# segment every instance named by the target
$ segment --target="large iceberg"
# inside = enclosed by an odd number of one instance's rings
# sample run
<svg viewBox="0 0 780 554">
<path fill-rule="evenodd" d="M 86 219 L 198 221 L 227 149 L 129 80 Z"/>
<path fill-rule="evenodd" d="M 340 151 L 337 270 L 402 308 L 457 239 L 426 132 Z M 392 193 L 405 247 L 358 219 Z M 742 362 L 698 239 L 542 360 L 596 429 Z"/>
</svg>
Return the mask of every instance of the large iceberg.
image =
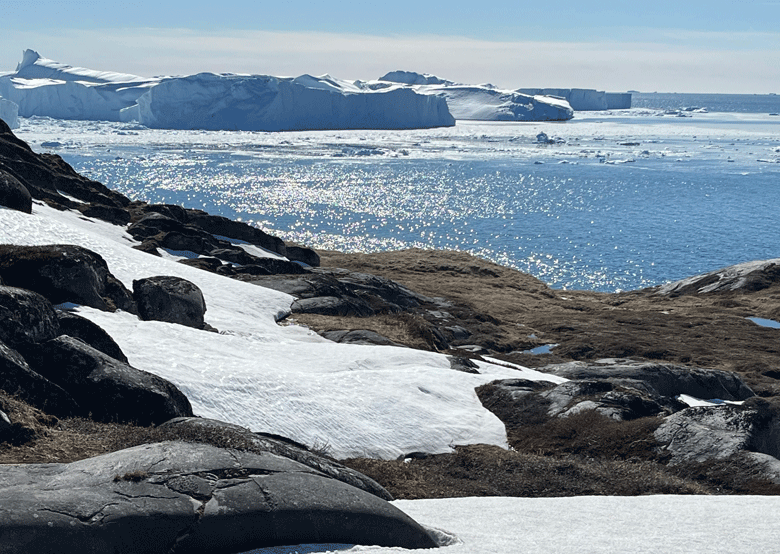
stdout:
<svg viewBox="0 0 780 554">
<path fill-rule="evenodd" d="M 262 75 L 245 75 L 202 73 L 197 75 L 165 79 L 138 98 L 134 106 L 122 110 L 122 120 L 135 120 L 149 127 L 161 128 L 249 130 L 274 131 L 339 129 L 407 129 L 452 126 L 455 122 L 444 99 L 432 94 L 424 94 L 402 85 L 376 90 L 357 82 L 353 83 L 337 80 L 329 76 L 317 77 L 306 75 L 295 78 L 285 78 Z"/>
<path fill-rule="evenodd" d="M 210 129 L 275 131 L 329 129 L 403 129 L 451 126 L 455 121 L 442 97 L 421 92 L 400 84 L 379 90 L 358 82 L 340 81 L 327 76 L 317 78 L 306 75 L 294 79 L 260 75 L 246 75 L 205 73 L 181 77 L 153 78 L 74 67 L 44 58 L 32 50 L 26 50 L 15 72 L 0 75 L 0 95 L 15 103 L 21 117 L 46 116 L 62 119 L 133 121 L 150 127 L 184 129 Z"/>
<path fill-rule="evenodd" d="M 451 113 L 456 119 L 469 120 L 504 121 L 558 121 L 572 119 L 573 109 L 566 99 L 536 94 L 525 94 L 515 91 L 499 89 L 491 85 L 469 85 L 459 84 L 430 75 L 403 71 L 392 71 L 372 84 L 378 88 L 390 83 L 404 83 L 420 93 L 440 95 L 446 99 Z"/>
<path fill-rule="evenodd" d="M 612 93 L 590 89 L 582 89 L 574 88 L 570 89 L 552 88 L 523 88 L 516 91 L 524 94 L 554 96 L 566 99 L 574 110 L 581 111 L 590 111 L 620 109 L 627 109 L 631 107 L 631 103 L 632 97 L 630 93 Z"/>
</svg>

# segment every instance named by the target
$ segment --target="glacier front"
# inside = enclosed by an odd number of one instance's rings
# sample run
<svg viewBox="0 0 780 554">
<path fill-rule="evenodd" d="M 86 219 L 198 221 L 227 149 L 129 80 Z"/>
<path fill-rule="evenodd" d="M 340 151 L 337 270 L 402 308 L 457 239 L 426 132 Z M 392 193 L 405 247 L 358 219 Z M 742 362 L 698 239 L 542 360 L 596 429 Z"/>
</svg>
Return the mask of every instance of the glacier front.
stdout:
<svg viewBox="0 0 780 554">
<path fill-rule="evenodd" d="M 377 90 L 360 82 L 341 81 L 328 76 L 287 78 L 272 76 L 204 73 L 182 77 L 146 78 L 127 74 L 98 71 L 72 66 L 44 58 L 32 50 L 26 50 L 15 71 L 0 75 L 0 95 L 17 105 L 20 117 L 45 116 L 61 119 L 131 121 L 153 128 L 270 131 L 339 129 L 407 129 L 452 126 L 455 122 L 443 97 L 418 91 L 400 84 Z"/>
</svg>

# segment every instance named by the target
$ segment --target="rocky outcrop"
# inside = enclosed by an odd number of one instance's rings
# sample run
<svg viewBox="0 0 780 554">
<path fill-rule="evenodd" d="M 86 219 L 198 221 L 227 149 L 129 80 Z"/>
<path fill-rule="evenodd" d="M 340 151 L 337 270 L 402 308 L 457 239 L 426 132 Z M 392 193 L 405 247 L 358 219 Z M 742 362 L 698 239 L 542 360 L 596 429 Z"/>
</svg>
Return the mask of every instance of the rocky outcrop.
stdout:
<svg viewBox="0 0 780 554">
<path fill-rule="evenodd" d="M 646 417 L 670 416 L 688 407 L 677 398 L 682 394 L 704 399 L 742 400 L 755 396 L 738 375 L 729 372 L 626 360 L 604 359 L 594 363 L 576 362 L 546 366 L 541 371 L 568 379 L 562 383 L 516 379 L 496 381 L 480 387 L 478 393 L 482 403 L 509 426 L 518 426 L 529 423 L 541 423 L 550 418 L 570 416 L 585 410 L 594 410 L 615 420 L 626 421 Z"/>
<path fill-rule="evenodd" d="M 0 275 L 6 284 L 32 290 L 42 295 L 54 304 L 69 302 L 88 306 L 107 311 L 114 311 L 118 304 L 133 310 L 132 306 L 128 306 L 127 299 L 129 293 L 120 282 L 111 276 L 107 264 L 100 255 L 83 247 L 72 245 L 22 246 L 8 245 L 0 245 Z"/>
<path fill-rule="evenodd" d="M 27 359 L 36 373 L 67 391 L 79 406 L 79 413 L 98 421 L 111 422 L 130 422 L 142 425 L 158 424 L 175 417 L 192 416 L 192 409 L 188 400 L 173 384 L 157 376 L 134 368 L 95 349 L 78 339 L 66 336 L 61 336 L 39 345 L 35 352 L 28 355 Z"/>
<path fill-rule="evenodd" d="M 171 430 L 181 437 L 196 436 L 215 436 L 220 444 L 226 443 L 247 448 L 254 452 L 267 452 L 293 460 L 331 477 L 385 500 L 393 500 L 392 496 L 382 487 L 373 480 L 358 472 L 346 467 L 331 459 L 314 453 L 304 446 L 284 438 L 261 433 L 255 433 L 237 425 L 206 418 L 192 417 L 183 417 L 170 420 L 161 425 L 160 429 Z"/>
<path fill-rule="evenodd" d="M 614 385 L 632 388 L 652 396 L 674 397 L 683 394 L 702 399 L 742 400 L 755 396 L 753 392 L 736 373 L 719 370 L 694 368 L 661 363 L 614 359 L 605 359 L 592 362 L 574 362 L 544 366 L 541 371 L 572 380 L 592 380 L 605 381 Z"/>
<path fill-rule="evenodd" d="M 333 543 L 362 544 L 408 548 L 431 548 L 438 545 L 425 529 L 384 500 L 329 477 L 305 465 L 270 453 L 258 454 L 178 442 L 167 442 L 137 447 L 68 464 L 22 465 L 0 466 L 0 540 L 5 554 L 78 552 L 83 553 L 196 553 L 239 552 L 266 546 L 306 543 Z"/>
<path fill-rule="evenodd" d="M 655 437 L 662 445 L 663 450 L 673 455 L 670 463 L 674 465 L 724 459 L 745 451 L 763 453 L 776 458 L 780 457 L 780 414 L 769 408 L 766 402 L 759 400 L 742 405 L 726 404 L 714 406 L 691 407 L 667 417 L 664 422 L 655 432 Z"/>
<path fill-rule="evenodd" d="M 161 321 L 180 324 L 198 329 L 204 328 L 204 316 L 206 309 L 205 301 L 202 292 L 195 284 L 182 278 L 171 276 L 158 276 L 139 280 L 133 281 L 133 293 L 141 319 Z"/>
<path fill-rule="evenodd" d="M 672 297 L 705 293 L 735 291 L 739 290 L 753 292 L 762 290 L 780 282 L 780 258 L 761 261 L 753 261 L 740 264 L 666 284 L 652 289 L 659 294 Z"/>
<path fill-rule="evenodd" d="M 15 136 L 6 123 L 0 120 L 0 169 L 10 174 L 22 184 L 34 198 L 51 202 L 55 205 L 63 207 L 74 207 L 78 204 L 59 193 L 62 192 L 83 202 L 91 202 L 103 205 L 119 207 L 127 206 L 130 201 L 122 195 L 109 189 L 100 183 L 91 180 L 76 173 L 60 156 L 49 154 L 35 154 L 26 143 Z"/>
</svg>

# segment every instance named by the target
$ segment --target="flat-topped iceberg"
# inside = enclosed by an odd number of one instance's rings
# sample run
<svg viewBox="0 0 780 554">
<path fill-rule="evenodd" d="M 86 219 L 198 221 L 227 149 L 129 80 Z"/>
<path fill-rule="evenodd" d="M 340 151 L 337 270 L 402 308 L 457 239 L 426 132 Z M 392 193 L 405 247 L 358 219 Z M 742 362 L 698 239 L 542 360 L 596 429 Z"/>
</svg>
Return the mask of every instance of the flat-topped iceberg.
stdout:
<svg viewBox="0 0 780 554">
<path fill-rule="evenodd" d="M 17 104 L 19 117 L 46 116 L 62 119 L 133 121 L 154 128 L 271 131 L 337 129 L 406 129 L 451 126 L 455 121 L 442 97 L 422 92 L 400 84 L 378 90 L 359 82 L 341 81 L 328 76 L 287 78 L 259 75 L 216 74 L 208 73 L 179 77 L 153 78 L 74 67 L 41 57 L 36 51 L 26 50 L 15 72 L 0 75 L 0 95 Z"/>
<path fill-rule="evenodd" d="M 570 89 L 552 88 L 523 88 L 516 91 L 523 94 L 553 96 L 566 99 L 574 110 L 581 111 L 591 111 L 621 109 L 630 109 L 632 97 L 631 93 L 615 93 L 600 91 L 592 89 L 582 89 L 574 88 Z"/>
<path fill-rule="evenodd" d="M 202 73 L 197 75 L 165 79 L 138 98 L 134 106 L 122 110 L 121 117 L 124 121 L 135 120 L 149 127 L 189 129 L 271 131 L 343 129 L 408 129 L 453 126 L 455 121 L 442 97 L 418 92 L 402 85 L 376 90 L 361 84 L 337 80 L 329 76 L 317 77 L 306 75 L 295 78 L 284 78 L 270 76 Z"/>
<path fill-rule="evenodd" d="M 567 100 L 538 94 L 534 95 L 525 94 L 515 91 L 499 89 L 491 85 L 471 85 L 459 84 L 430 75 L 404 71 L 392 71 L 381 78 L 372 85 L 379 88 L 390 83 L 404 83 L 420 93 L 439 95 L 446 98 L 449 109 L 455 119 L 494 121 L 558 121 L 571 119 L 574 113 Z"/>
</svg>

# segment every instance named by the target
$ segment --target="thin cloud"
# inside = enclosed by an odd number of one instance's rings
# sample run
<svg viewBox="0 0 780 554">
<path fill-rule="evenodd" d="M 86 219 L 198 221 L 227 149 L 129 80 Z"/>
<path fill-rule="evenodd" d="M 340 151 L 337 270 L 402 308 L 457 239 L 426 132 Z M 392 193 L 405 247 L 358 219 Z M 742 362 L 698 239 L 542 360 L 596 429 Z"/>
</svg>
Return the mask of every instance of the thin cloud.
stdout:
<svg viewBox="0 0 780 554">
<path fill-rule="evenodd" d="M 434 35 L 409 36 L 397 35 L 383 36 L 310 32 L 226 31 L 203 32 L 184 29 L 146 29 L 62 30 L 55 36 L 9 31 L 0 41 L 4 70 L 13 70 L 23 47 L 37 48 L 42 55 L 75 65 L 146 75 L 197 73 L 203 71 L 289 75 L 328 73 L 343 79 L 374 79 L 391 70 L 402 69 L 437 74 L 441 77 L 468 83 L 489 82 L 507 88 L 551 86 L 593 88 L 619 91 L 628 89 L 691 92 L 772 92 L 780 81 L 778 36 L 765 33 L 726 34 L 740 45 L 730 49 L 722 33 L 705 33 L 669 30 L 637 33 L 637 40 L 587 42 L 493 41 Z"/>
</svg>

